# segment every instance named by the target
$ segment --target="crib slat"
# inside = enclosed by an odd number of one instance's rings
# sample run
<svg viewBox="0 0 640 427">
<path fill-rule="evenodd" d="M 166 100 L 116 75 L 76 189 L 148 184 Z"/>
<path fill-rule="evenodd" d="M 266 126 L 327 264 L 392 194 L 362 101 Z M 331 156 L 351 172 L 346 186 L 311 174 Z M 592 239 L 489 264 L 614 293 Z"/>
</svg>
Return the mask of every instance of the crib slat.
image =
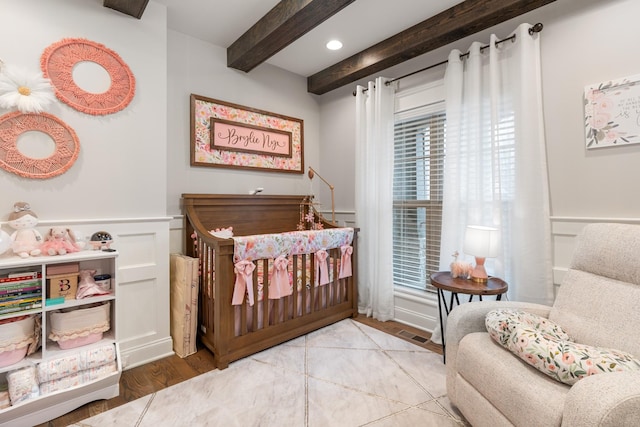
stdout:
<svg viewBox="0 0 640 427">
<path fill-rule="evenodd" d="M 307 284 L 309 283 L 309 279 L 307 276 L 307 267 L 306 269 L 307 261 L 307 256 L 308 255 L 304 254 L 298 258 L 302 259 L 301 260 L 301 264 L 300 271 L 302 276 L 302 280 L 301 284 L 303 292 L 303 302 L 302 309 L 303 315 L 310 313 L 310 308 L 308 309 L 313 303 L 312 293 L 307 291 Z"/>
<path fill-rule="evenodd" d="M 257 293 L 258 285 L 258 275 L 253 273 L 253 283 L 252 283 L 254 298 L 254 306 L 247 305 L 252 314 L 251 319 L 250 325 L 248 324 L 249 331 L 256 331 L 258 328 L 258 318 L 259 320 L 258 311 L 258 291 Z M 246 301 L 245 304 L 249 304 Z"/>
<path fill-rule="evenodd" d="M 298 261 L 298 255 L 293 255 L 291 264 L 292 289 L 293 289 L 292 296 L 292 306 L 291 319 L 295 319 L 298 315 L 299 306 L 299 295 L 302 296 L 299 292 L 298 287 L 298 267 L 297 269 Z"/>
<path fill-rule="evenodd" d="M 333 273 L 332 276 L 332 296 L 333 296 L 331 304 L 332 306 L 338 304 L 340 300 L 339 297 L 339 281 L 338 277 L 339 275 L 339 271 L 340 251 L 336 248 L 331 251 L 333 257 L 332 268 Z"/>
<path fill-rule="evenodd" d="M 209 297 L 208 300 L 208 311 L 204 320 L 205 328 L 210 328 L 213 332 L 214 326 L 211 314 L 213 313 L 214 287 L 215 286 L 214 279 L 214 251 L 205 243 L 200 238 L 201 244 L 201 254 L 204 259 L 203 264 L 205 271 L 206 285 L 207 289 L 206 292 Z"/>
<path fill-rule="evenodd" d="M 240 310 L 240 326 L 238 335 L 243 335 L 247 334 L 248 328 L 247 313 L 247 309 L 248 305 L 245 296 L 241 305 L 237 306 L 235 310 L 236 312 L 235 318 L 237 318 L 237 311 Z"/>
<path fill-rule="evenodd" d="M 267 328 L 269 324 L 269 319 L 272 318 L 272 306 L 271 301 L 269 298 L 269 286 L 270 280 L 269 259 L 264 259 L 257 262 L 263 263 L 262 264 L 263 290 L 263 296 L 261 301 L 263 314 L 262 321 L 262 327 Z"/>
</svg>

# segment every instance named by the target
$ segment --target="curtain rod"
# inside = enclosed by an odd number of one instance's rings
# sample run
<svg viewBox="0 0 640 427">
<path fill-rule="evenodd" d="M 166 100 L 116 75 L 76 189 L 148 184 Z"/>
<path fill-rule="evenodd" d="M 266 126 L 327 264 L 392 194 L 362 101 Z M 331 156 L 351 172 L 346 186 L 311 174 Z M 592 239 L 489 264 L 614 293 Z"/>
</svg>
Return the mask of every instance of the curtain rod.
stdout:
<svg viewBox="0 0 640 427">
<path fill-rule="evenodd" d="M 389 80 L 384 85 L 389 85 L 394 82 L 416 74 L 422 72 L 426 71 L 431 69 L 448 63 L 448 59 L 440 62 L 412 72 Z M 532 35 L 535 33 L 541 32 L 543 28 L 543 23 L 536 23 L 528 29 L 529 34 Z M 495 42 L 495 47 L 507 41 L 515 41 L 516 37 L 516 34 L 513 35 L 504 39 Z M 491 46 L 489 45 L 485 45 L 480 48 L 480 52 Z M 468 56 L 469 52 L 460 55 L 461 59 Z M 353 91 L 353 96 L 356 96 L 356 90 Z M 363 93 L 369 89 L 365 88 L 364 87 Z"/>
</svg>

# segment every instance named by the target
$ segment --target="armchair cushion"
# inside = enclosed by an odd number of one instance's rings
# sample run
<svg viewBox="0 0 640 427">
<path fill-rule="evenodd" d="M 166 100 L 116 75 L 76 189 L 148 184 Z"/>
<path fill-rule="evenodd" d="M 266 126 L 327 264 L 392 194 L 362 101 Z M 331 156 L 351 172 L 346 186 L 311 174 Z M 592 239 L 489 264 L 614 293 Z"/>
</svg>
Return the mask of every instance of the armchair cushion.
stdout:
<svg viewBox="0 0 640 427">
<path fill-rule="evenodd" d="M 461 341 L 457 359 L 459 370 L 453 380 L 455 384 L 455 402 L 465 404 L 463 415 L 472 426 L 502 426 L 507 424 L 494 420 L 485 420 L 481 419 L 485 412 L 482 405 L 476 406 L 473 404 L 478 402 L 477 397 L 472 397 L 477 393 L 490 401 L 497 411 L 509 420 L 524 420 L 515 424 L 521 426 L 560 426 L 565 400 L 570 387 L 541 373 L 515 356 L 491 339 L 486 331 L 467 335 Z M 537 423 L 533 420 L 544 420 L 544 423 Z M 482 387 L 478 389 L 477 385 L 481 383 Z M 470 405 L 468 411 L 466 405 Z"/>
</svg>

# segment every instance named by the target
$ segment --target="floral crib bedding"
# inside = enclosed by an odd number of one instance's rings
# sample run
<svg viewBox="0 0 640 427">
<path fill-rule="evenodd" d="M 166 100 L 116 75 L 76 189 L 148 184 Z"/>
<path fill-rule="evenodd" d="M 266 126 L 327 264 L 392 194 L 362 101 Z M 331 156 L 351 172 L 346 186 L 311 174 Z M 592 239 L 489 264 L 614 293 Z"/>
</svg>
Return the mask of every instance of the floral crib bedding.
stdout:
<svg viewBox="0 0 640 427">
<path fill-rule="evenodd" d="M 350 228 L 336 228 L 334 229 L 301 231 L 240 237 L 234 237 L 234 257 L 236 277 L 232 304 L 236 306 L 235 325 L 236 336 L 240 333 L 239 306 L 246 302 L 247 323 L 251 325 L 253 317 L 253 306 L 257 301 L 257 329 L 263 328 L 263 319 L 265 283 L 268 283 L 267 291 L 270 313 L 273 313 L 275 304 L 284 304 L 280 299 L 292 295 L 295 283 L 297 291 L 297 315 L 301 316 L 303 308 L 307 313 L 311 311 L 311 291 L 316 302 L 326 308 L 327 301 L 333 299 L 335 293 L 340 293 L 339 289 L 329 286 L 327 291 L 321 292 L 319 288 L 334 282 L 334 272 L 338 272 L 338 279 L 352 276 L 352 264 L 351 259 L 354 230 Z M 339 249 L 340 257 L 331 257 L 328 252 L 333 249 Z M 254 295 L 253 282 L 253 274 L 257 275 L 257 295 Z M 291 317 L 293 309 L 293 299 L 289 299 L 287 310 Z M 280 305 L 280 321 L 284 316 L 284 308 Z M 306 292 L 306 304 L 303 304 L 303 292 Z"/>
<path fill-rule="evenodd" d="M 253 294 L 252 279 L 257 264 L 253 261 L 258 260 L 258 273 L 259 292 L 264 289 L 259 285 L 264 283 L 264 263 L 259 260 L 269 260 L 269 297 L 274 300 L 292 294 L 294 278 L 292 268 L 288 267 L 294 264 L 293 255 L 313 254 L 315 262 L 316 271 L 312 275 L 310 257 L 305 265 L 306 277 L 315 277 L 315 285 L 325 285 L 331 282 L 333 269 L 333 259 L 329 258 L 328 250 L 340 247 L 342 254 L 339 264 L 340 271 L 339 278 L 351 276 L 351 260 L 353 233 L 353 228 L 338 228 L 323 230 L 313 230 L 240 237 L 234 237 L 234 256 L 236 279 L 232 305 L 241 305 L 246 294 L 249 304 L 253 305 L 255 298 Z M 298 290 L 302 289 L 302 272 L 299 267 L 295 276 Z M 259 293 L 258 300 L 263 299 Z"/>
</svg>

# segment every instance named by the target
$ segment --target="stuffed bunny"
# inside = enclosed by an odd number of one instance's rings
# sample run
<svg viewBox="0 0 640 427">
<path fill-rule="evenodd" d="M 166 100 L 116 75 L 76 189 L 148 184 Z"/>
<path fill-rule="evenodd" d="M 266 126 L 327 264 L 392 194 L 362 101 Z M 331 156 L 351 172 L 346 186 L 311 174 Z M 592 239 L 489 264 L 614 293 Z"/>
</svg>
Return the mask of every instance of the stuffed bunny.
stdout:
<svg viewBox="0 0 640 427">
<path fill-rule="evenodd" d="M 54 255 L 61 255 L 80 251 L 76 244 L 74 236 L 70 229 L 60 226 L 56 226 L 51 228 L 45 237 L 45 241 L 40 248 L 43 253 L 53 256 Z"/>
<path fill-rule="evenodd" d="M 27 258 L 30 256 L 37 256 L 41 254 L 40 246 L 42 242 L 42 236 L 39 231 L 35 228 L 38 222 L 38 217 L 31 209 L 30 204 L 23 202 L 15 202 L 13 212 L 10 213 L 9 218 L 8 225 L 15 230 L 11 235 L 13 252 L 23 258 Z"/>
</svg>

